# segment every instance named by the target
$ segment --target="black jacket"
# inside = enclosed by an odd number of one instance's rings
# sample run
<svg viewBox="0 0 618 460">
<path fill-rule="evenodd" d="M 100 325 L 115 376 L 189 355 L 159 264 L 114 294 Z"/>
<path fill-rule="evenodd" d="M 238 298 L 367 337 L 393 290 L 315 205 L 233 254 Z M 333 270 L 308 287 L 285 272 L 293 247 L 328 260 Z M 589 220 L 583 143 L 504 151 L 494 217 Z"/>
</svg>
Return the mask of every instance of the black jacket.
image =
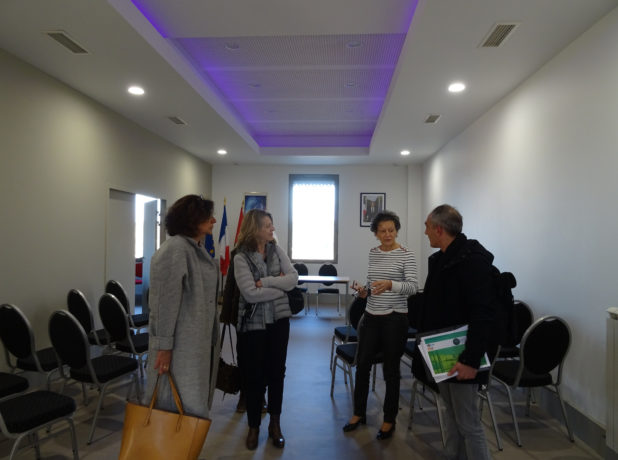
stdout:
<svg viewBox="0 0 618 460">
<path fill-rule="evenodd" d="M 466 347 L 459 357 L 459 362 L 475 368 L 479 367 L 481 358 L 486 351 L 491 356 L 496 348 L 496 311 L 497 305 L 492 272 L 493 255 L 476 240 L 468 240 L 464 234 L 459 234 L 447 248 L 445 252 L 439 251 L 429 256 L 429 268 L 421 302 L 417 302 L 418 306 L 414 312 L 415 326 L 421 333 L 468 324 Z M 487 372 L 480 372 L 475 380 L 460 381 L 462 383 L 484 383 L 487 379 Z M 422 359 L 419 353 L 415 368 L 418 372 Z"/>
</svg>

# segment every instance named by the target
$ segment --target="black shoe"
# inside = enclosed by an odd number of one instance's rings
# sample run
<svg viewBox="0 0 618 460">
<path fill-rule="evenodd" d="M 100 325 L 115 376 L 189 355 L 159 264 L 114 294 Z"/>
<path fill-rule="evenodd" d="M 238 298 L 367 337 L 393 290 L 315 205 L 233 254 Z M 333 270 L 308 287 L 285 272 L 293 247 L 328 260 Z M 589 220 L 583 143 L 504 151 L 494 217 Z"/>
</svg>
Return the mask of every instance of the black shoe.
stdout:
<svg viewBox="0 0 618 460">
<path fill-rule="evenodd" d="M 354 423 L 347 422 L 345 426 L 344 424 L 343 431 L 346 432 L 350 432 L 356 430 L 360 424 L 366 425 L 366 416 L 361 416 L 358 421 Z"/>
<path fill-rule="evenodd" d="M 259 427 L 254 428 L 250 426 L 249 431 L 246 440 L 246 445 L 247 449 L 251 450 L 255 450 L 257 448 L 259 436 Z"/>
<path fill-rule="evenodd" d="M 377 436 L 375 437 L 379 440 L 384 440 L 388 439 L 392 437 L 395 431 L 395 424 L 393 423 L 390 430 L 386 431 L 379 430 Z"/>
</svg>

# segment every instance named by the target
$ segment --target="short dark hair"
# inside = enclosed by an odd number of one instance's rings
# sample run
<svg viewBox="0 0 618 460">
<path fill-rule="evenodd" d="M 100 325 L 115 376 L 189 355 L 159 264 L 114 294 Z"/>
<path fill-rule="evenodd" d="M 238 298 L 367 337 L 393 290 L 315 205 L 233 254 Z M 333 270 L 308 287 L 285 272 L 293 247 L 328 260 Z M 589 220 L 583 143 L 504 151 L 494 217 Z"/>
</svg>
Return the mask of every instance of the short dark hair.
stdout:
<svg viewBox="0 0 618 460">
<path fill-rule="evenodd" d="M 373 219 L 370 228 L 371 231 L 375 234 L 377 233 L 378 225 L 382 222 L 389 221 L 393 222 L 397 231 L 399 231 L 401 227 L 400 220 L 398 216 L 392 211 L 385 210 L 378 213 Z"/>
<path fill-rule="evenodd" d="M 165 220 L 165 224 L 168 235 L 173 236 L 178 234 L 190 237 L 195 237 L 199 232 L 198 228 L 201 223 L 208 220 L 213 216 L 214 204 L 211 200 L 205 199 L 198 195 L 186 195 L 175 202 L 168 211 Z"/>
<path fill-rule="evenodd" d="M 463 218 L 456 208 L 447 204 L 444 204 L 437 207 L 430 213 L 429 218 L 432 224 L 442 227 L 449 235 L 456 236 L 462 232 L 463 224 Z"/>
</svg>

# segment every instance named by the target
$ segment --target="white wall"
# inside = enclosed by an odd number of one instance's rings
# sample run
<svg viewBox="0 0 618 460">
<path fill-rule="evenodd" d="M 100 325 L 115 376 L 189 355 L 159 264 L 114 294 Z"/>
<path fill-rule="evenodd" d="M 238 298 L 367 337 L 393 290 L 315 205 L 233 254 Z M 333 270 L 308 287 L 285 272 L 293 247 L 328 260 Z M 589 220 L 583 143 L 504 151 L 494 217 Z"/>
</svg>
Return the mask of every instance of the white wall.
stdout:
<svg viewBox="0 0 618 460">
<path fill-rule="evenodd" d="M 572 328 L 573 343 L 566 363 L 564 389 L 565 398 L 582 413 L 605 425 L 605 308 L 618 304 L 618 243 L 618 213 L 616 209 L 618 188 L 618 10 L 614 10 L 428 161 L 423 170 L 423 208 L 425 215 L 436 205 L 447 202 L 458 207 L 464 218 L 464 231 L 470 237 L 479 239 L 496 257 L 495 264 L 503 270 L 514 272 L 518 280 L 515 296 L 530 303 L 536 316 L 554 314 L 565 318 Z M 430 252 L 425 245 L 425 257 Z"/>
<path fill-rule="evenodd" d="M 0 185 L 0 303 L 13 303 L 21 308 L 34 326 L 38 346 L 48 346 L 47 321 L 52 310 L 66 307 L 66 294 L 73 287 L 84 292 L 94 308 L 104 287 L 106 209 L 109 187 L 167 199 L 168 205 L 186 193 L 201 193 L 209 197 L 211 190 L 211 166 L 174 146 L 10 55 L 0 50 Z"/>
<path fill-rule="evenodd" d="M 419 227 L 419 221 L 410 224 L 409 216 L 416 218 L 420 213 L 420 167 L 386 166 L 239 166 L 213 165 L 213 195 L 219 222 L 222 214 L 223 200 L 227 198 L 227 207 L 229 242 L 232 247 L 242 200 L 245 192 L 264 192 L 268 194 L 267 209 L 273 214 L 276 234 L 280 245 L 287 250 L 288 236 L 289 174 L 339 174 L 339 234 L 338 247 L 339 259 L 336 265 L 340 275 L 361 281 L 365 281 L 369 249 L 377 245 L 377 241 L 368 228 L 359 226 L 360 200 L 360 192 L 386 192 L 386 207 L 399 215 L 402 223 L 402 229 L 397 240 L 419 255 L 421 240 L 411 226 Z M 319 264 L 308 264 L 310 274 L 317 274 Z M 215 240 L 218 239 L 220 228 L 217 222 L 214 232 Z M 409 186 L 415 194 L 409 194 L 408 178 L 417 181 Z M 315 225 L 319 226 L 320 222 L 316 220 Z"/>
</svg>

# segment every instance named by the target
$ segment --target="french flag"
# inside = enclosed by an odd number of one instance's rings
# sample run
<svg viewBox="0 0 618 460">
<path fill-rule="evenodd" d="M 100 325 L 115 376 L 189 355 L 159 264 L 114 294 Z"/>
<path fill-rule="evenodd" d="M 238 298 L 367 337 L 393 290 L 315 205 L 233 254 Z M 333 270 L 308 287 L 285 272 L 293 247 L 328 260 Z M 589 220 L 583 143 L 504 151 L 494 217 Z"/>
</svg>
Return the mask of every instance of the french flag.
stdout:
<svg viewBox="0 0 618 460">
<path fill-rule="evenodd" d="M 227 224 L 226 205 L 224 200 L 224 207 L 220 230 L 219 241 L 220 269 L 222 276 L 226 276 L 230 263 L 230 250 L 229 245 L 227 241 Z"/>
</svg>

